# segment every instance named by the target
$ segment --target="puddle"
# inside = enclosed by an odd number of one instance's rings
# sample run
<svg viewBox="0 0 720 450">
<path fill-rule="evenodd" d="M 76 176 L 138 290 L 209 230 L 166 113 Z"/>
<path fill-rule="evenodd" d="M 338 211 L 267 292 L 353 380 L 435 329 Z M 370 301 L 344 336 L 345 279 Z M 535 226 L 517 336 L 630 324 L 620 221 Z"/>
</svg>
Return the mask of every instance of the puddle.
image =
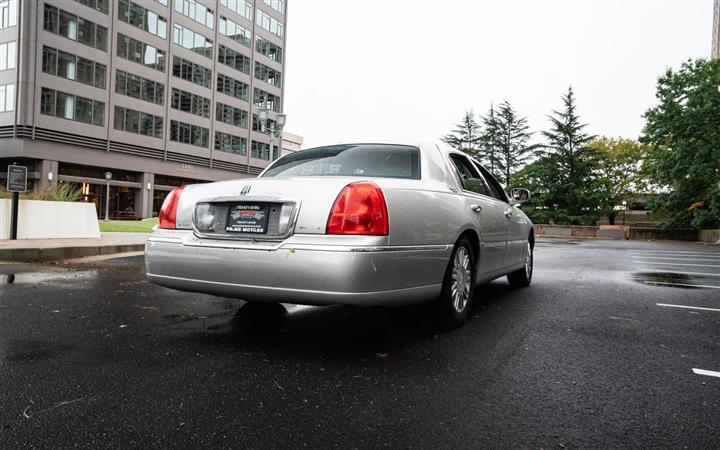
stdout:
<svg viewBox="0 0 720 450">
<path fill-rule="evenodd" d="M 632 280 L 648 284 L 661 283 L 660 286 L 666 286 L 684 289 L 700 289 L 700 286 L 693 286 L 694 282 L 694 278 L 690 276 L 683 274 L 667 272 L 640 272 L 632 275 Z"/>
<path fill-rule="evenodd" d="M 13 274 L 0 274 L 0 285 L 17 284 L 38 284 L 52 282 L 52 283 L 65 282 L 84 281 L 93 278 L 97 276 L 97 270 L 88 270 L 84 271 L 73 271 L 51 272 L 24 272 Z"/>
</svg>

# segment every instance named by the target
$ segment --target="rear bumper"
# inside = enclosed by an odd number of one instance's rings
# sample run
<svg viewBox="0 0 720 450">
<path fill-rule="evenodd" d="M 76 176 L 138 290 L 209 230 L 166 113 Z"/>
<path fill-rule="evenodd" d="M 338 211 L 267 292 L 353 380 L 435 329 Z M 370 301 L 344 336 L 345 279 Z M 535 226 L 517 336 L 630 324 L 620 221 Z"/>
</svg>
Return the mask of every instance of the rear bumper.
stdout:
<svg viewBox="0 0 720 450">
<path fill-rule="evenodd" d="M 147 276 L 151 282 L 171 288 L 255 301 L 300 303 L 313 305 L 342 304 L 367 306 L 408 304 L 431 300 L 439 295 L 443 276 L 452 250 L 450 245 L 403 247 L 362 245 L 358 246 L 320 244 L 316 242 L 304 245 L 302 236 L 296 236 L 276 246 L 251 245 L 246 243 L 199 239 L 190 232 L 178 232 L 149 237 L 147 242 L 145 260 Z"/>
</svg>

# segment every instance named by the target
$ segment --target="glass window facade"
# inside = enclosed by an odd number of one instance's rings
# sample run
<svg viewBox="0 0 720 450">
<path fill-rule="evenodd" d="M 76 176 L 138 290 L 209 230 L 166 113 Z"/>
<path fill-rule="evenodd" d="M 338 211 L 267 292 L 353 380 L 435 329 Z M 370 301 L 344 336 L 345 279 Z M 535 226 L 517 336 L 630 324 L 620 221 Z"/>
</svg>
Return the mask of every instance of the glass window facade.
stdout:
<svg viewBox="0 0 720 450">
<path fill-rule="evenodd" d="M 132 25 L 164 39 L 167 39 L 167 20 L 154 12 L 128 0 L 118 0 L 118 18 L 122 21 Z"/>
<path fill-rule="evenodd" d="M 251 144 L 251 157 L 254 158 L 264 160 L 270 160 L 270 149 L 268 143 L 259 142 L 253 140 Z"/>
<path fill-rule="evenodd" d="M 208 118 L 210 117 L 210 108 L 211 100 L 207 98 L 174 88 L 172 90 L 171 107 L 175 109 L 203 117 Z"/>
<path fill-rule="evenodd" d="M 15 84 L 8 84 L 6 85 L 0 85 L 0 112 L 8 112 L 14 110 L 14 109 Z"/>
<path fill-rule="evenodd" d="M 220 33 L 236 41 L 249 48 L 251 47 L 251 32 L 247 29 L 231 20 L 224 17 L 220 17 L 219 28 Z"/>
<path fill-rule="evenodd" d="M 198 23 L 212 29 L 214 25 L 214 12 L 195 0 L 175 0 L 175 10 Z"/>
<path fill-rule="evenodd" d="M 107 28 L 45 3 L 44 8 L 43 26 L 45 30 L 50 32 L 101 50 L 106 52 L 107 44 Z"/>
<path fill-rule="evenodd" d="M 271 42 L 259 36 L 256 36 L 255 48 L 257 52 L 274 61 L 282 63 L 283 58 L 283 52 L 282 48 Z"/>
<path fill-rule="evenodd" d="M 116 70 L 115 87 L 115 92 L 122 95 L 125 95 L 146 101 L 160 105 L 164 105 L 164 92 L 165 88 L 164 84 L 151 80 L 120 70 Z"/>
<path fill-rule="evenodd" d="M 262 64 L 255 61 L 255 78 L 259 80 L 263 81 L 273 86 L 281 87 L 281 72 L 280 72 Z"/>
<path fill-rule="evenodd" d="M 114 129 L 141 135 L 158 138 L 162 138 L 163 134 L 163 119 L 162 117 L 118 106 L 114 107 Z"/>
<path fill-rule="evenodd" d="M 211 70 L 200 65 L 184 59 L 177 56 L 173 56 L 173 76 L 184 79 L 193 83 L 207 88 L 211 88 L 212 78 L 212 72 Z"/>
<path fill-rule="evenodd" d="M 165 63 L 166 55 L 164 51 L 124 35 L 118 33 L 117 56 L 152 68 L 162 72 L 165 72 Z"/>
<path fill-rule="evenodd" d="M 218 60 L 219 62 L 249 75 L 250 73 L 250 58 L 230 48 L 220 45 L 219 48 Z"/>
<path fill-rule="evenodd" d="M 7 0 L 5 1 L 0 1 L 0 29 L 8 28 L 9 27 L 13 27 L 17 25 L 17 12 L 18 0 Z"/>
<path fill-rule="evenodd" d="M 251 21 L 252 19 L 252 3 L 245 0 L 220 0 L 220 4 L 224 6 L 248 20 Z"/>
<path fill-rule="evenodd" d="M 178 121 L 172 120 L 170 130 L 170 140 L 176 142 L 202 147 L 208 148 L 209 144 L 209 129 L 202 127 Z"/>
<path fill-rule="evenodd" d="M 104 121 L 105 103 L 87 98 L 66 93 L 43 87 L 41 91 L 41 114 L 52 116 L 89 124 L 100 126 L 104 126 Z"/>
<path fill-rule="evenodd" d="M 102 89 L 106 89 L 106 65 L 84 58 L 61 51 L 50 47 L 44 46 L 42 60 L 42 71 L 46 73 L 82 83 Z"/>
<path fill-rule="evenodd" d="M 14 69 L 16 66 L 16 41 L 10 41 L 12 42 L 0 43 L 0 71 L 10 69 Z"/>
<path fill-rule="evenodd" d="M 217 91 L 227 95 L 232 96 L 241 100 L 248 101 L 249 99 L 249 85 L 241 81 L 232 78 L 223 74 L 218 74 L 217 79 Z"/>
<path fill-rule="evenodd" d="M 285 1 L 283 0 L 263 0 L 263 2 L 278 12 L 282 14 L 284 14 L 285 6 Z"/>
<path fill-rule="evenodd" d="M 266 108 L 276 112 L 280 112 L 280 97 L 277 96 L 257 88 L 254 88 L 254 104 L 259 107 Z"/>
<path fill-rule="evenodd" d="M 248 124 L 248 111 L 218 102 L 216 104 L 216 119 L 217 121 L 243 128 L 247 128 Z"/>
<path fill-rule="evenodd" d="M 256 11 L 256 25 L 273 34 L 282 39 L 284 35 L 284 28 L 283 24 L 263 11 L 258 9 Z"/>
<path fill-rule="evenodd" d="M 213 58 L 213 44 L 211 40 L 202 35 L 175 23 L 173 34 L 173 41 L 174 43 L 194 52 L 209 58 Z"/>
<path fill-rule="evenodd" d="M 75 0 L 75 1 L 105 14 L 108 14 L 109 11 L 108 6 L 109 0 Z"/>
<path fill-rule="evenodd" d="M 215 141 L 214 146 L 215 150 L 242 155 L 246 155 L 246 150 L 247 142 L 246 138 L 237 136 L 230 134 L 217 131 L 215 133 Z"/>
</svg>

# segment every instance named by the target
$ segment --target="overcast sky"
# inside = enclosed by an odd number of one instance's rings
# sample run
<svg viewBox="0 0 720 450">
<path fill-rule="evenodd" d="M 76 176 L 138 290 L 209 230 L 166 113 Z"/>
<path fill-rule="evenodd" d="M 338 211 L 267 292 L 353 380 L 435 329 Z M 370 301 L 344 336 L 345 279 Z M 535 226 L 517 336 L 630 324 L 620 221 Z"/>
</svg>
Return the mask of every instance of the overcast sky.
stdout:
<svg viewBox="0 0 720 450">
<path fill-rule="evenodd" d="M 434 141 L 450 130 L 468 108 L 484 114 L 492 102 L 509 101 L 536 131 L 547 128 L 547 113 L 560 107 L 560 96 L 571 84 L 577 95 L 579 110 L 591 133 L 636 138 L 643 127 L 642 113 L 654 103 L 655 80 L 668 67 L 677 67 L 688 58 L 710 56 L 713 0 L 300 0 L 289 0 L 286 56 L 285 111 L 288 115 L 286 130 L 304 136 L 305 148 L 337 142 L 404 139 Z"/>
</svg>

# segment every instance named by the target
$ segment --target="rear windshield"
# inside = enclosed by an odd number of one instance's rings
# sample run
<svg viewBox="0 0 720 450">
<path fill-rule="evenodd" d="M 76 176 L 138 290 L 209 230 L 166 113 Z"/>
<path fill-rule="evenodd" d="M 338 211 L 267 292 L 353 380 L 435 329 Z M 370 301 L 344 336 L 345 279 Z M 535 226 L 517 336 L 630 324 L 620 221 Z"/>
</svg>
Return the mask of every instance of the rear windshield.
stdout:
<svg viewBox="0 0 720 450">
<path fill-rule="evenodd" d="M 420 179 L 419 152 L 418 147 L 399 145 L 365 144 L 351 144 L 320 147 L 302 151 L 286 156 L 278 160 L 262 177 L 330 176 L 353 176 L 374 177 Z"/>
</svg>

